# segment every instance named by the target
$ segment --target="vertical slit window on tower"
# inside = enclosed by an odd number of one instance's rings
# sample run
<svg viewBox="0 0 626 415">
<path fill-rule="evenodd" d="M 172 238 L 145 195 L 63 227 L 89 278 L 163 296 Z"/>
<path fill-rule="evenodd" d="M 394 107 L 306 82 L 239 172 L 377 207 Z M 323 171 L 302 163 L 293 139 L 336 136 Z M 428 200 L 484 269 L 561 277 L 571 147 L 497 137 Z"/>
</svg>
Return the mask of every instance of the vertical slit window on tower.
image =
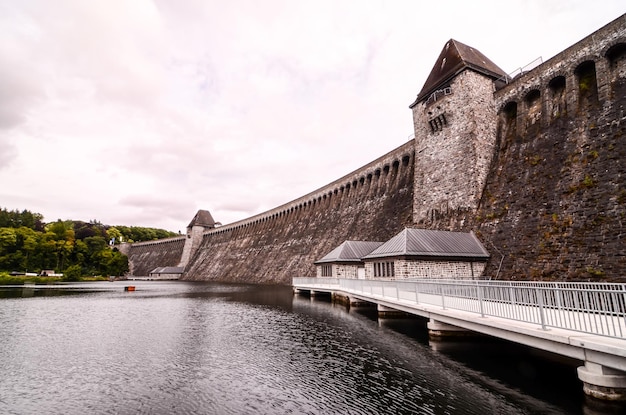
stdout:
<svg viewBox="0 0 626 415">
<path fill-rule="evenodd" d="M 432 133 L 442 130 L 444 126 L 448 126 L 447 121 L 445 114 L 442 113 L 429 121 L 430 128 Z"/>
</svg>

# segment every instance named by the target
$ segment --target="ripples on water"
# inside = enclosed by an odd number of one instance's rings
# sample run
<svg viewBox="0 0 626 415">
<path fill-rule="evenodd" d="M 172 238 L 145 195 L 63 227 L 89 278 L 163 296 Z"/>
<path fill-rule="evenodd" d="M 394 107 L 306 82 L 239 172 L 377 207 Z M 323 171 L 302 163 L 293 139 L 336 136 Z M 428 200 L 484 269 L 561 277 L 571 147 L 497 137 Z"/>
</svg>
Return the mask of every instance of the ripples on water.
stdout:
<svg viewBox="0 0 626 415">
<path fill-rule="evenodd" d="M 135 282 L 136 292 L 124 292 L 122 283 L 77 284 L 54 290 L 26 289 L 0 290 L 0 322 L 0 414 L 136 414 L 173 414 L 479 414 L 566 413 L 563 409 L 511 388 L 435 351 L 424 342 L 391 329 L 364 314 L 346 311 L 344 307 L 292 296 L 290 288 L 172 282 Z M 24 294 L 28 298 L 5 298 Z"/>
</svg>

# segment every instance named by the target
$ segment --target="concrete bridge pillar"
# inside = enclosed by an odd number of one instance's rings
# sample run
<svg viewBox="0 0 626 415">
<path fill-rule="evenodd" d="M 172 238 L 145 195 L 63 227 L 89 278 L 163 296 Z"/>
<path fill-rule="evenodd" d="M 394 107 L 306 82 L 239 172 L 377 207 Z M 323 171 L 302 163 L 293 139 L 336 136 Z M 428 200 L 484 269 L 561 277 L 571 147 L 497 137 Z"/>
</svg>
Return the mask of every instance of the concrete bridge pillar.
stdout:
<svg viewBox="0 0 626 415">
<path fill-rule="evenodd" d="M 583 389 L 586 394 L 595 398 L 608 401 L 626 401 L 626 372 L 620 371 L 603 366 L 599 364 L 586 361 L 584 366 L 578 367 L 578 377 L 583 383 Z"/>
<path fill-rule="evenodd" d="M 378 317 L 388 318 L 397 317 L 404 317 L 408 314 L 404 312 L 399 310 L 388 307 L 379 304 L 377 305 Z"/>
<path fill-rule="evenodd" d="M 310 290 L 309 294 L 310 296 L 311 301 L 312 300 L 316 298 L 327 298 L 332 300 L 333 294 L 332 292 L 316 290 Z"/>
<path fill-rule="evenodd" d="M 476 336 L 478 334 L 469 330 L 456 326 L 445 323 L 433 319 L 429 319 L 431 320 L 427 323 L 427 327 L 429 331 L 429 337 L 436 339 L 455 338 L 472 336 Z"/>
<path fill-rule="evenodd" d="M 375 305 L 371 303 L 360 299 L 355 297 L 348 297 L 348 302 L 350 307 L 359 308 L 369 307 L 373 307 Z"/>
</svg>

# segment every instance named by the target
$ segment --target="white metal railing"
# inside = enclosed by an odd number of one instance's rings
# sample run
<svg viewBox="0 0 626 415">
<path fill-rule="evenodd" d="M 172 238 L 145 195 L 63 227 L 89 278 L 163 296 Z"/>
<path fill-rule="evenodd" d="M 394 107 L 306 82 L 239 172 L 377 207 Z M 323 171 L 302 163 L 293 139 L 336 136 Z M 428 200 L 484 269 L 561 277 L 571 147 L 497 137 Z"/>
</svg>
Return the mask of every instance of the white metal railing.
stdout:
<svg viewBox="0 0 626 415">
<path fill-rule="evenodd" d="M 474 313 L 484 316 L 490 316 L 536 324 L 545 329 L 549 327 L 565 329 L 617 338 L 626 338 L 626 284 L 566 282 L 528 282 L 473 280 L 374 280 L 323 278 L 293 278 L 294 288 L 303 287 L 342 291 L 372 298 L 398 302 L 404 305 L 425 304 Z"/>
<path fill-rule="evenodd" d="M 527 64 L 495 80 L 495 82 L 502 82 L 506 84 L 510 83 L 516 77 L 525 74 L 525 73 L 534 69 L 543 63 L 543 59 L 540 55 L 538 58 Z"/>
<path fill-rule="evenodd" d="M 436 102 L 439 96 L 444 96 L 451 95 L 452 93 L 452 88 L 450 87 L 446 87 L 441 89 L 437 90 L 430 94 L 429 98 L 426 101 L 425 105 L 427 106 L 434 102 Z"/>
</svg>

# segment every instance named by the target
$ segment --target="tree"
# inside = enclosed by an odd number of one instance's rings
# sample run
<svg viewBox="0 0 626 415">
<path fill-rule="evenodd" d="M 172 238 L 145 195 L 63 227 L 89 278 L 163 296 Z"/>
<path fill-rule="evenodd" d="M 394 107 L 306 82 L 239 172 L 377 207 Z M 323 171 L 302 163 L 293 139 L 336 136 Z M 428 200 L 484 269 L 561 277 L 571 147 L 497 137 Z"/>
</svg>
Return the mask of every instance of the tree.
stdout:
<svg viewBox="0 0 626 415">
<path fill-rule="evenodd" d="M 17 243 L 16 245 L 23 255 L 23 259 L 19 268 L 25 270 L 31 269 L 33 265 L 32 262 L 35 257 L 39 236 L 40 237 L 41 233 L 24 226 L 16 229 Z"/>
<path fill-rule="evenodd" d="M 11 228 L 0 228 L 0 252 L 9 252 L 14 250 L 17 242 L 17 235 L 15 229 Z"/>
<path fill-rule="evenodd" d="M 87 221 L 59 220 L 43 225 L 43 215 L 25 210 L 19 211 L 0 208 L 0 270 L 13 271 L 21 270 L 40 271 L 46 269 L 69 270 L 71 280 L 87 274 L 96 275 L 122 275 L 128 271 L 128 258 L 115 248 L 111 249 L 108 243 L 113 237 L 117 243 L 123 238 L 127 242 L 158 239 L 176 235 L 163 229 L 121 226 L 109 227 L 96 220 Z"/>
<path fill-rule="evenodd" d="M 8 270 L 15 269 L 15 254 L 17 250 L 17 234 L 14 228 L 0 228 L 0 269 Z"/>
<path fill-rule="evenodd" d="M 115 244 L 117 244 L 121 243 L 122 239 L 122 234 L 118 228 L 114 227 L 110 227 L 106 232 L 107 237 L 109 241 L 113 240 Z"/>
<path fill-rule="evenodd" d="M 111 252 L 112 253 L 106 265 L 106 275 L 117 276 L 124 275 L 129 270 L 128 257 L 117 250 L 115 247 Z"/>
<path fill-rule="evenodd" d="M 10 211 L 4 208 L 0 209 L 0 227 L 5 228 L 18 228 L 22 226 L 39 231 L 43 231 L 43 215 L 25 210 L 21 212 L 14 210 Z"/>
<path fill-rule="evenodd" d="M 63 279 L 66 281 L 79 281 L 82 275 L 82 270 L 81 266 L 76 264 L 77 265 L 74 265 L 70 266 L 63 271 Z"/>
</svg>

